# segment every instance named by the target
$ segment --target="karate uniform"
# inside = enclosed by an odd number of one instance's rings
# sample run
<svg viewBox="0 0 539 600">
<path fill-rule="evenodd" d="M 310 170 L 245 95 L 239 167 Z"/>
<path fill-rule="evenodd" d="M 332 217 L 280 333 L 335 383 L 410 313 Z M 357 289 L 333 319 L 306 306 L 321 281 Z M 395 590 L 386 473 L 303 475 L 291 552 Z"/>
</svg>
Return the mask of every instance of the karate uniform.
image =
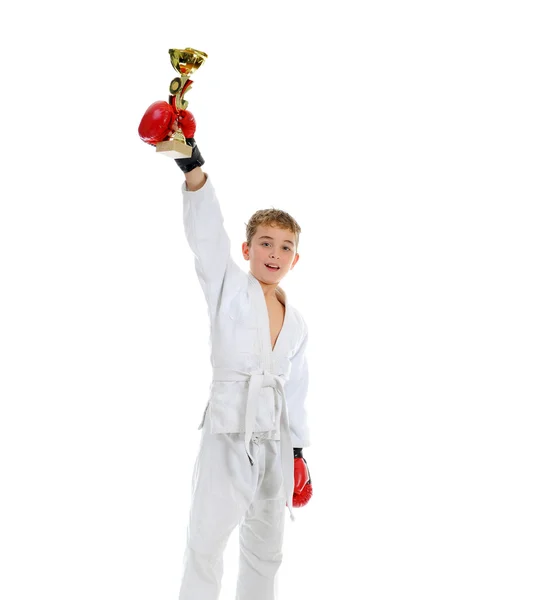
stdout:
<svg viewBox="0 0 539 600">
<path fill-rule="evenodd" d="M 286 504 L 292 519 L 293 467 L 293 448 L 310 445 L 305 406 L 308 383 L 308 370 L 306 358 L 307 327 L 301 315 L 288 301 L 284 291 L 278 286 L 275 293 L 285 305 L 284 325 L 272 350 L 267 306 L 261 285 L 253 275 L 242 270 L 231 257 L 230 240 L 224 228 L 221 210 L 209 176 L 204 186 L 198 191 L 189 191 L 182 185 L 184 227 L 188 243 L 195 257 L 195 268 L 206 299 L 211 327 L 211 360 L 213 375 L 208 402 L 200 425 L 201 439 L 192 479 L 192 496 L 180 600 L 217 600 L 220 592 L 225 546 L 232 531 L 239 525 L 240 541 L 240 561 L 236 600 L 274 600 L 277 571 L 281 563 Z"/>
</svg>

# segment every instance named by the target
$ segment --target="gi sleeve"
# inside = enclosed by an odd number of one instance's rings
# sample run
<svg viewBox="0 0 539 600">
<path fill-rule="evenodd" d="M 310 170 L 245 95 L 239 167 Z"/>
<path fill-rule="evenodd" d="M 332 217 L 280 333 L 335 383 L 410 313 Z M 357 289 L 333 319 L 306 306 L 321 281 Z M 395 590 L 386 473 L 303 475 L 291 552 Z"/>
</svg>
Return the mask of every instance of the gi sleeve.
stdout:
<svg viewBox="0 0 539 600">
<path fill-rule="evenodd" d="M 289 379 L 285 384 L 285 391 L 288 410 L 290 428 L 293 448 L 303 448 L 310 445 L 310 434 L 307 421 L 307 412 L 305 407 L 309 381 L 308 362 L 307 364 L 306 352 L 308 337 L 308 333 L 305 329 L 305 335 L 297 351 L 293 356 L 291 360 L 292 366 Z"/>
<path fill-rule="evenodd" d="M 195 191 L 188 191 L 185 181 L 182 186 L 183 200 L 183 221 L 186 238 L 195 258 L 195 269 L 206 299 L 211 319 L 215 316 L 227 268 L 240 272 L 240 267 L 232 260 L 230 240 L 224 228 L 222 212 L 212 184 L 208 176 L 203 187 Z"/>
</svg>

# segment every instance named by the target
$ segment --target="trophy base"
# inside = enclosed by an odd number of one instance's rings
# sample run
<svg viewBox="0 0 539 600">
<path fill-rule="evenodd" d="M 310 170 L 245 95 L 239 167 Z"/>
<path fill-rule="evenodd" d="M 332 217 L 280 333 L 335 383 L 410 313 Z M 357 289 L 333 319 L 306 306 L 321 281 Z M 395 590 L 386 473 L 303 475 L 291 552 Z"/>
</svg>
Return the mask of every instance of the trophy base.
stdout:
<svg viewBox="0 0 539 600">
<path fill-rule="evenodd" d="M 192 147 L 178 140 L 172 139 L 174 140 L 168 140 L 156 143 L 156 151 L 163 155 L 169 156 L 173 158 L 190 158 L 192 155 Z"/>
</svg>

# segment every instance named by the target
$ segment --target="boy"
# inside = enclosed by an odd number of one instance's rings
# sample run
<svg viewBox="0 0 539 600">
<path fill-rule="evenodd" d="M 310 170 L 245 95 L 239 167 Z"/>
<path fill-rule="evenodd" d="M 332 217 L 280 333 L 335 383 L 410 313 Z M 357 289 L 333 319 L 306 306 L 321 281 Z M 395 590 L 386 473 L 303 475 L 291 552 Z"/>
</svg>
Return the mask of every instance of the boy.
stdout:
<svg viewBox="0 0 539 600">
<path fill-rule="evenodd" d="M 230 257 L 230 241 L 223 226 L 223 218 L 211 181 L 201 168 L 204 162 L 194 139 L 195 121 L 190 111 L 181 111 L 177 121 L 169 125 L 174 131 L 179 126 L 193 149 L 191 158 L 175 160 L 186 176 L 183 186 L 183 222 L 188 243 L 195 256 L 195 267 L 207 303 L 211 326 L 213 379 L 209 398 L 200 427 L 202 434 L 192 480 L 192 496 L 180 600 L 218 600 L 223 569 L 223 554 L 230 534 L 239 525 L 240 560 L 236 600 L 274 600 L 276 575 L 281 562 L 286 505 L 293 520 L 292 506 L 303 506 L 312 494 L 310 476 L 301 450 L 310 444 L 305 407 L 308 384 L 308 371 L 306 359 L 307 327 L 299 312 L 288 303 L 286 293 L 277 285 L 299 260 L 297 250 L 300 227 L 289 214 L 275 209 L 256 211 L 247 225 L 247 241 L 242 244 L 243 258 L 251 262 L 248 275 Z M 146 140 L 150 143 L 163 138 L 160 132 Z"/>
</svg>

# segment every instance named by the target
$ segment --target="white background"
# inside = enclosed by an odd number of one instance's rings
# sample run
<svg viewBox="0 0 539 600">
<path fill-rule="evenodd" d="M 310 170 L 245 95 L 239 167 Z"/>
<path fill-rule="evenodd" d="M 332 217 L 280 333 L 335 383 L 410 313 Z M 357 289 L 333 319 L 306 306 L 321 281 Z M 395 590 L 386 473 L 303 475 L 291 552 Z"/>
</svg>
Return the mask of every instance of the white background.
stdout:
<svg viewBox="0 0 539 600">
<path fill-rule="evenodd" d="M 167 49 L 191 46 L 209 53 L 187 98 L 198 123 L 196 138 L 218 192 L 235 259 L 247 270 L 240 251 L 248 218 L 258 209 L 274 206 L 292 214 L 301 225 L 300 262 L 282 284 L 310 327 L 310 420 L 314 443 L 305 453 L 314 480 L 314 498 L 287 527 L 279 585 L 281 600 L 316 597 L 370 600 L 537 600 L 539 594 L 538 380 L 538 275 L 539 43 L 533 2 L 426 1 L 314 2 L 29 2 L 2 9 L 0 32 L 2 62 L 0 264 L 0 370 L 1 597 L 6 600 L 175 600 L 178 596 L 199 424 L 210 384 L 209 329 L 206 310 L 182 224 L 181 170 L 139 140 L 136 128 L 150 103 L 167 98 L 173 71 Z M 222 600 L 233 599 L 238 548 L 236 531 L 226 552 Z"/>
</svg>

